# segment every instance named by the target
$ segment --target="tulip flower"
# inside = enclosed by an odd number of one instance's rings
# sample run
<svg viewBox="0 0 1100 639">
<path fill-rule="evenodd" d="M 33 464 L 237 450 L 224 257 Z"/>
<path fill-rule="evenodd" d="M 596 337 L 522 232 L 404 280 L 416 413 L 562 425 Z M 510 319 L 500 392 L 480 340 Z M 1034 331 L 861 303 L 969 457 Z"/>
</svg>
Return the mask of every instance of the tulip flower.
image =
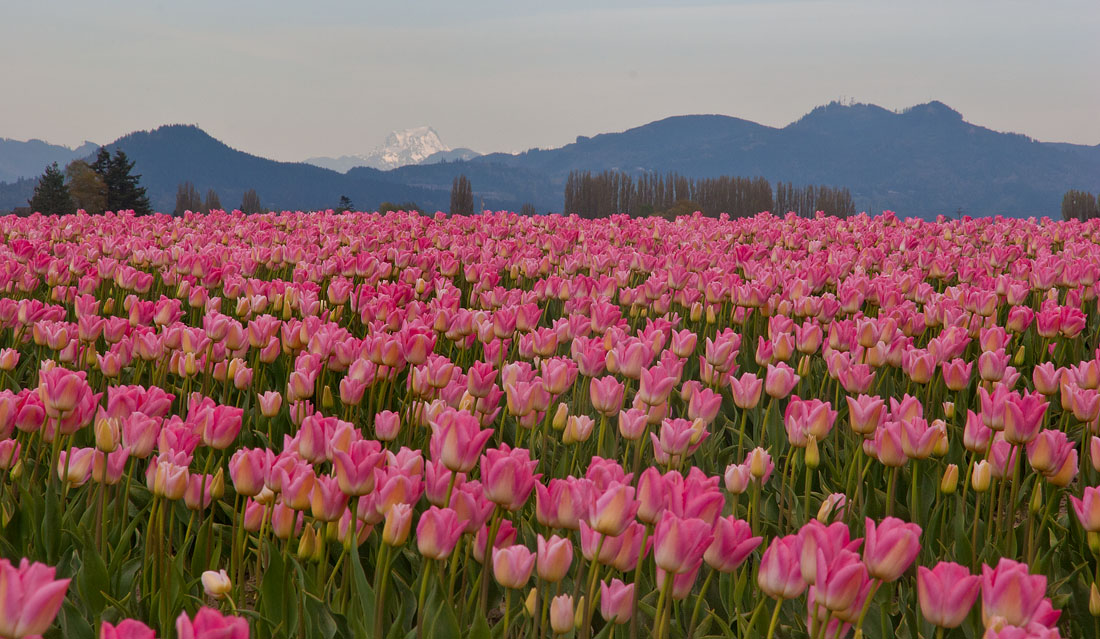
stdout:
<svg viewBox="0 0 1100 639">
<path fill-rule="evenodd" d="M 510 511 L 518 510 L 526 501 L 541 475 L 532 472 L 539 461 L 531 459 L 529 451 L 525 449 L 514 449 L 505 444 L 498 449 L 488 449 L 481 459 L 481 467 L 482 479 L 485 486 L 485 496 L 491 501 Z"/>
<path fill-rule="evenodd" d="M 764 594 L 779 600 L 797 598 L 806 588 L 807 584 L 803 579 L 800 566 L 801 540 L 797 534 L 774 538 L 764 553 L 759 566 L 757 582 Z"/>
<path fill-rule="evenodd" d="M 681 518 L 666 510 L 654 531 L 654 558 L 658 567 L 667 572 L 675 574 L 685 573 L 697 566 L 714 537 L 710 525 L 698 518 Z"/>
<path fill-rule="evenodd" d="M 249 629 L 247 621 L 240 617 L 225 615 L 211 608 L 203 607 L 195 615 L 192 621 L 185 612 L 180 614 L 176 622 L 176 630 L 178 639 L 205 639 L 209 637 L 217 637 L 221 639 L 249 639 Z"/>
<path fill-rule="evenodd" d="M 463 531 L 463 526 L 459 520 L 455 511 L 449 508 L 440 508 L 432 506 L 421 515 L 416 531 L 418 551 L 424 556 L 430 559 L 445 559 L 450 555 Z"/>
<path fill-rule="evenodd" d="M 432 458 L 441 460 L 447 468 L 455 472 L 469 472 L 476 465 L 482 449 L 493 433 L 492 429 L 480 430 L 480 424 L 476 418 L 467 412 L 448 409 L 430 422 L 432 429 L 430 448 Z"/>
<path fill-rule="evenodd" d="M 1022 627 L 1027 626 L 1037 614 L 1044 599 L 1047 583 L 1046 576 L 1030 574 L 1027 565 L 1007 558 L 1001 558 L 995 569 L 983 564 L 981 577 L 982 611 L 983 620 L 991 620 L 998 617 L 1003 618 L 1006 624 Z"/>
<path fill-rule="evenodd" d="M 494 548 L 492 554 L 493 575 L 497 582 L 505 588 L 518 589 L 523 588 L 529 579 L 536 561 L 536 555 L 523 545 L 515 545 L 504 548 Z"/>
<path fill-rule="evenodd" d="M 232 584 L 225 570 L 215 571 L 208 570 L 203 572 L 201 576 L 201 583 L 206 594 L 211 597 L 217 599 L 221 599 L 230 592 L 232 588 Z"/>
<path fill-rule="evenodd" d="M 65 598 L 70 579 L 55 579 L 55 569 L 40 563 L 31 563 L 24 557 L 16 568 L 6 559 L 0 559 L 0 637 L 7 639 L 19 639 L 41 635 L 51 626 Z"/>
<path fill-rule="evenodd" d="M 981 589 L 981 577 L 972 575 L 968 569 L 956 563 L 941 561 L 931 569 L 918 565 L 917 582 L 919 602 L 923 616 L 934 625 L 944 628 L 955 628 L 962 624 L 974 604 Z"/>
<path fill-rule="evenodd" d="M 566 576 L 571 566 L 573 555 L 573 545 L 571 540 L 553 535 L 547 540 L 540 533 L 537 537 L 537 570 L 538 578 L 549 583 L 558 583 Z"/>
<path fill-rule="evenodd" d="M 866 519 L 865 539 L 863 557 L 871 576 L 885 582 L 895 581 L 905 572 L 915 559 L 920 549 L 920 541 L 921 528 L 918 524 L 908 523 L 893 517 L 887 517 L 876 525 L 870 518 Z"/>
<path fill-rule="evenodd" d="M 156 639 L 155 631 L 139 621 L 132 619 L 125 619 L 114 625 L 105 621 L 101 623 L 100 634 L 100 639 Z"/>
<path fill-rule="evenodd" d="M 399 503 L 390 506 L 385 513 L 385 523 L 382 535 L 382 541 L 390 546 L 402 546 L 407 539 L 410 531 L 413 512 L 411 505 Z"/>
<path fill-rule="evenodd" d="M 1093 533 L 1100 532 L 1100 488 L 1091 486 L 1085 488 L 1081 499 L 1071 495 L 1070 498 L 1074 511 L 1083 528 L 1088 532 Z"/>
<path fill-rule="evenodd" d="M 604 417 L 611 417 L 618 413 L 622 407 L 625 385 L 613 376 L 605 376 L 605 377 L 592 380 L 590 388 L 590 396 L 593 408 Z"/>
<path fill-rule="evenodd" d="M 762 543 L 763 537 L 753 536 L 748 523 L 732 515 L 717 520 L 712 541 L 704 553 L 704 559 L 711 568 L 720 572 L 732 572 L 743 563 L 748 556 Z"/>
</svg>

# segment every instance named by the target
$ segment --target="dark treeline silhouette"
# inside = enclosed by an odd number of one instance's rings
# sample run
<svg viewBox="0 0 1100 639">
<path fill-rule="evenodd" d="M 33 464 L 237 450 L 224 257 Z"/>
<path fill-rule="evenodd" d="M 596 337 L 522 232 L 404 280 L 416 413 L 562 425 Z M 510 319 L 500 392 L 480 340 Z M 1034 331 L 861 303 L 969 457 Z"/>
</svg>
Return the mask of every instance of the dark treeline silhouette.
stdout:
<svg viewBox="0 0 1100 639">
<path fill-rule="evenodd" d="M 565 186 L 564 211 L 588 218 L 600 217 L 624 212 L 634 216 L 656 215 L 673 216 L 701 211 L 704 215 L 713 216 L 726 213 L 733 217 L 751 216 L 762 211 L 781 213 L 793 211 L 803 216 L 812 216 L 818 209 L 837 216 L 846 216 L 856 212 L 849 189 L 823 186 L 794 187 L 790 184 L 779 184 L 774 193 L 768 181 L 761 177 L 751 178 L 728 176 L 713 178 L 691 178 L 674 173 L 664 174 L 650 173 L 635 177 L 616 171 L 597 173 L 574 171 L 568 175 Z"/>
<path fill-rule="evenodd" d="M 1075 190 L 1069 190 L 1063 197 L 1061 208 L 1063 220 L 1077 219 L 1083 221 L 1100 217 L 1100 194 L 1094 196 L 1087 191 Z"/>
</svg>

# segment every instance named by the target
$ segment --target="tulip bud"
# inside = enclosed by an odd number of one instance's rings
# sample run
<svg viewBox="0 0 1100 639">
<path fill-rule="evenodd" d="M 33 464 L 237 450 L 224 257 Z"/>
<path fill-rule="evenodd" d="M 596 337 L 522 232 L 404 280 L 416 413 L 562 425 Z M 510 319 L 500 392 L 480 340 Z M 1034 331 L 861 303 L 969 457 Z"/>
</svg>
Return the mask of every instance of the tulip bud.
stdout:
<svg viewBox="0 0 1100 639">
<path fill-rule="evenodd" d="M 944 471 L 940 484 L 940 492 L 946 495 L 955 494 L 959 475 L 957 464 L 948 464 Z"/>
<path fill-rule="evenodd" d="M 385 521 L 382 538 L 383 542 L 391 546 L 400 546 L 404 544 L 410 532 L 412 515 L 412 508 L 407 504 L 402 503 L 390 506 L 385 515 Z"/>
<path fill-rule="evenodd" d="M 945 401 L 943 404 L 943 408 L 946 419 L 953 419 L 955 415 L 955 406 L 954 402 Z"/>
<path fill-rule="evenodd" d="M 534 617 L 536 613 L 535 609 L 536 605 L 537 594 L 536 589 L 532 588 L 529 592 L 525 600 L 524 609 L 529 616 Z"/>
<path fill-rule="evenodd" d="M 1044 504 L 1042 493 L 1042 483 L 1036 482 L 1029 505 L 1029 511 L 1033 514 L 1038 514 L 1042 508 Z"/>
<path fill-rule="evenodd" d="M 1018 367 L 1022 365 L 1024 362 L 1026 351 L 1025 353 L 1025 348 L 1022 344 L 1017 350 L 1013 359 L 1013 365 Z"/>
<path fill-rule="evenodd" d="M 801 376 L 807 376 L 810 371 L 811 360 L 809 355 L 804 355 L 799 361 L 797 368 L 797 374 Z"/>
<path fill-rule="evenodd" d="M 334 398 L 330 386 L 325 386 L 323 390 L 322 399 L 322 406 L 325 408 L 332 408 L 334 405 Z"/>
<path fill-rule="evenodd" d="M 224 469 L 219 468 L 210 483 L 208 488 L 212 499 L 218 500 L 224 495 L 225 487 Z"/>
<path fill-rule="evenodd" d="M 1087 542 L 1090 549 L 1094 554 L 1100 554 L 1100 532 L 1091 532 L 1091 531 L 1087 533 Z"/>
<path fill-rule="evenodd" d="M 716 323 L 717 319 L 713 306 L 708 306 L 706 310 L 706 324 L 712 324 Z"/>
<path fill-rule="evenodd" d="M 106 316 L 112 314 L 115 305 L 115 301 L 113 297 L 108 297 L 103 306 L 103 315 Z"/>
<path fill-rule="evenodd" d="M 9 476 L 14 480 L 19 480 L 23 475 L 24 466 L 21 458 L 14 465 L 11 469 Z"/>
<path fill-rule="evenodd" d="M 978 493 L 984 493 L 989 489 L 992 478 L 992 466 L 987 460 L 981 460 L 975 464 L 971 480 L 971 485 L 974 491 Z"/>
<path fill-rule="evenodd" d="M 307 525 L 304 528 L 299 540 L 296 556 L 301 561 L 305 561 L 312 558 L 315 551 L 315 547 L 318 543 L 317 536 L 313 525 Z"/>
<path fill-rule="evenodd" d="M 816 437 L 812 434 L 807 436 L 807 446 L 805 452 L 805 458 L 806 466 L 812 470 L 817 468 L 820 463 L 820 455 Z"/>
<path fill-rule="evenodd" d="M 569 415 L 568 406 L 563 402 L 559 403 L 555 413 L 551 424 L 553 429 L 559 431 L 563 430 L 565 427 L 567 419 Z"/>
<path fill-rule="evenodd" d="M 585 596 L 581 596 L 577 601 L 576 608 L 576 612 L 574 618 L 574 627 L 580 627 L 583 622 L 583 612 L 585 609 Z"/>
<path fill-rule="evenodd" d="M 1100 617 L 1100 588 L 1098 588 L 1097 583 L 1093 582 L 1090 588 L 1089 607 L 1090 614 L 1096 617 Z"/>
<path fill-rule="evenodd" d="M 225 570 L 216 571 L 218 572 L 208 570 L 202 573 L 201 580 L 205 592 L 209 596 L 215 599 L 221 599 L 232 590 L 232 584 Z"/>
<path fill-rule="evenodd" d="M 690 310 L 689 317 L 692 322 L 699 322 L 703 315 L 703 310 L 702 306 L 698 301 L 692 304 Z"/>
<path fill-rule="evenodd" d="M 118 421 L 110 418 L 102 418 L 96 420 L 94 429 L 95 434 L 96 448 L 101 451 L 107 453 L 114 452 L 118 447 L 121 435 Z"/>
<path fill-rule="evenodd" d="M 575 619 L 572 596 L 568 594 L 564 594 L 553 598 L 551 602 L 550 611 L 550 625 L 554 633 L 559 634 L 564 634 L 570 632 L 575 627 Z"/>
</svg>

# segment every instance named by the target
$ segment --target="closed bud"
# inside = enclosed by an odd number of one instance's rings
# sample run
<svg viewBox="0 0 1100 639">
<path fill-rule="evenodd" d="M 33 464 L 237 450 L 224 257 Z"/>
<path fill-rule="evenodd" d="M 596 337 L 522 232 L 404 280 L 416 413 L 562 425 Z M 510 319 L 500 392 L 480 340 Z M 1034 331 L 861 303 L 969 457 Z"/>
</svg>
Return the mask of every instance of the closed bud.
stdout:
<svg viewBox="0 0 1100 639">
<path fill-rule="evenodd" d="M 529 592 L 525 600 L 524 609 L 529 616 L 534 617 L 536 613 L 535 609 L 537 597 L 536 589 L 532 588 Z"/>
<path fill-rule="evenodd" d="M 22 477 L 24 468 L 23 462 L 20 458 L 11 469 L 10 473 L 10 477 L 14 480 L 18 480 Z"/>
<path fill-rule="evenodd" d="M 1100 617 L 1100 588 L 1098 588 L 1097 583 L 1093 582 L 1090 588 L 1089 605 L 1089 612 L 1095 617 Z"/>
<path fill-rule="evenodd" d="M 943 404 L 943 408 L 946 419 L 953 419 L 955 415 L 955 406 L 954 402 L 945 401 Z"/>
<path fill-rule="evenodd" d="M 959 472 L 957 464 L 948 464 L 944 471 L 940 484 L 940 493 L 947 495 L 954 494 L 957 488 Z"/>
<path fill-rule="evenodd" d="M 470 413 L 473 413 L 478 399 L 467 391 L 464 392 L 459 404 L 459 410 L 463 410 Z"/>
<path fill-rule="evenodd" d="M 798 362 L 797 371 L 796 371 L 799 376 L 807 376 L 810 372 L 811 360 L 809 355 L 803 355 Z"/>
<path fill-rule="evenodd" d="M 115 304 L 115 299 L 111 297 L 108 297 L 103 306 L 103 315 L 109 315 L 113 312 Z"/>
<path fill-rule="evenodd" d="M 205 593 L 209 596 L 215 599 L 221 599 L 232 590 L 232 584 L 225 570 L 216 571 L 206 571 L 202 573 L 201 580 Z"/>
<path fill-rule="evenodd" d="M 312 559 L 318 540 L 314 527 L 311 525 L 306 525 L 304 528 L 299 540 L 296 556 L 301 561 Z"/>
<path fill-rule="evenodd" d="M 974 467 L 971 479 L 971 486 L 976 493 L 983 493 L 989 490 L 992 478 L 992 466 L 987 460 L 981 460 L 976 463 Z"/>
<path fill-rule="evenodd" d="M 702 319 L 703 315 L 703 310 L 702 306 L 698 301 L 692 304 L 689 317 L 692 322 L 698 322 Z"/>
<path fill-rule="evenodd" d="M 564 402 L 563 403 L 559 403 L 555 413 L 551 424 L 553 429 L 559 431 L 564 430 L 569 413 L 568 408 Z"/>
<path fill-rule="evenodd" d="M 812 470 L 817 468 L 820 463 L 820 456 L 817 438 L 812 434 L 807 436 L 807 446 L 805 452 L 805 458 L 806 466 Z"/>
<path fill-rule="evenodd" d="M 574 619 L 574 627 L 580 627 L 583 623 L 583 613 L 585 609 L 585 596 L 581 596 L 578 600 L 576 605 Z"/>
<path fill-rule="evenodd" d="M 323 390 L 322 399 L 322 406 L 325 408 L 332 408 L 334 405 L 334 398 L 330 386 L 325 386 Z"/>
<path fill-rule="evenodd" d="M 96 448 L 101 451 L 107 453 L 114 452 L 118 447 L 120 440 L 120 429 L 117 420 L 105 417 L 96 420 L 94 430 L 95 434 Z"/>
<path fill-rule="evenodd" d="M 1036 482 L 1034 487 L 1029 505 L 1029 511 L 1033 514 L 1038 514 L 1044 505 L 1042 493 L 1042 487 L 1044 485 L 1040 482 Z"/>
<path fill-rule="evenodd" d="M 1087 533 L 1087 540 L 1090 550 L 1095 554 L 1100 555 L 1100 532 L 1093 532 L 1091 531 Z"/>
<path fill-rule="evenodd" d="M 717 319 L 713 306 L 708 306 L 706 310 L 706 324 L 712 324 L 716 323 Z"/>
<path fill-rule="evenodd" d="M 224 495 L 225 485 L 224 470 L 219 468 L 210 483 L 209 488 L 210 494 L 213 499 L 219 499 Z"/>
<path fill-rule="evenodd" d="M 1021 366 L 1024 362 L 1025 357 L 1026 353 L 1025 348 L 1022 344 L 1017 350 L 1013 359 L 1013 365 L 1017 367 Z"/>
</svg>

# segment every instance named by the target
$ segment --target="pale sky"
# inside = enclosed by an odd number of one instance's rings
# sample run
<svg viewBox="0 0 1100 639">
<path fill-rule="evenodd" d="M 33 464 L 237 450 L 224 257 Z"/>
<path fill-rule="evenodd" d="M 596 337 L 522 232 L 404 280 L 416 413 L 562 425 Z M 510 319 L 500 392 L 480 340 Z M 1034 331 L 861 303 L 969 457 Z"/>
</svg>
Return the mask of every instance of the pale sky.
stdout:
<svg viewBox="0 0 1100 639">
<path fill-rule="evenodd" d="M 937 99 L 960 111 L 971 123 L 1051 141 L 1100 144 L 1100 1 L 874 0 L 815 0 L 715 2 L 555 0 L 537 2 L 472 0 L 303 1 L 279 0 L 138 0 L 102 1 L 2 0 L 0 11 L 0 138 L 37 139 L 73 146 L 87 140 L 105 144 L 130 131 L 172 123 L 193 123 L 237 149 L 281 160 L 363 153 L 380 144 L 389 131 L 430 124 L 448 145 L 488 152 L 564 145 L 579 136 L 621 130 L 672 115 L 718 112 L 780 127 L 832 99 L 851 99 L 897 109 Z"/>
</svg>

